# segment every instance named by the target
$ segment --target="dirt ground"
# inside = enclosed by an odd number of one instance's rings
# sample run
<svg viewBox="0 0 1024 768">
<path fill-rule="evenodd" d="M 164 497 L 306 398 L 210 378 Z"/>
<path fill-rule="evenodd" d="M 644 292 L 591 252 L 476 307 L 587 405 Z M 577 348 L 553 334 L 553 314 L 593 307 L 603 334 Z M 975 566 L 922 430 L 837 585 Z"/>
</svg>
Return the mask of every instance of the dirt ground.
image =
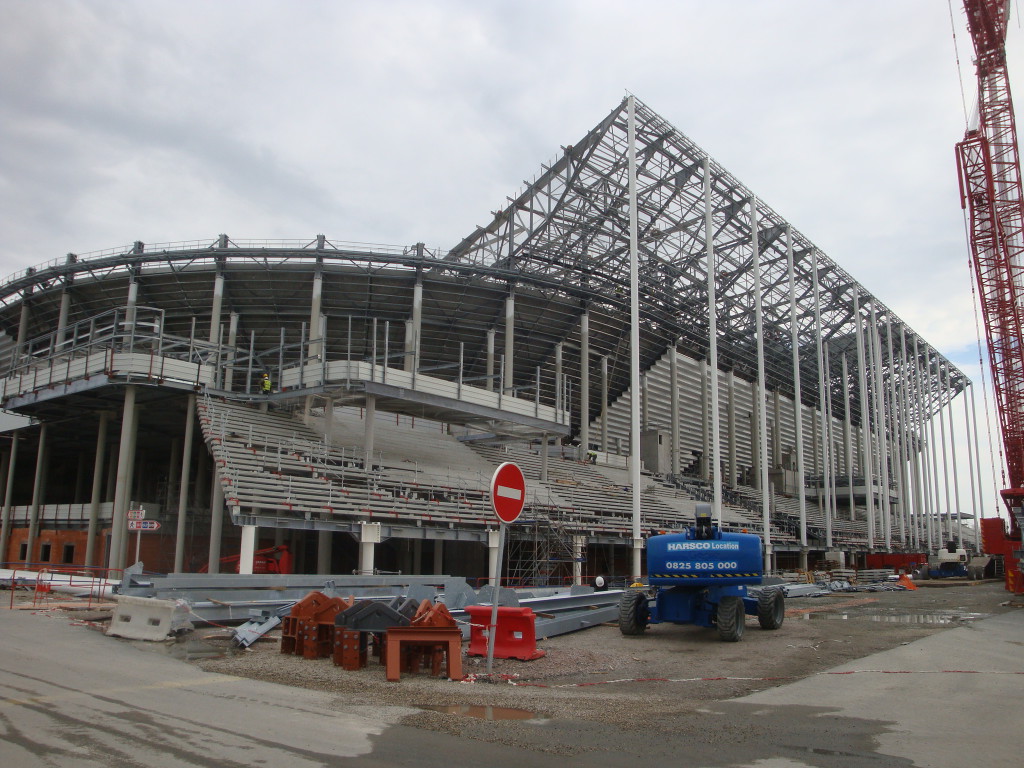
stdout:
<svg viewBox="0 0 1024 768">
<path fill-rule="evenodd" d="M 363 670 L 347 673 L 327 659 L 309 660 L 279 653 L 280 634 L 275 632 L 249 649 L 232 653 L 227 633 L 205 631 L 164 649 L 189 659 L 205 670 L 336 693 L 345 709 L 399 706 L 410 708 L 402 724 L 512 745 L 529 741 L 537 749 L 538 723 L 571 720 L 598 730 L 604 724 L 627 728 L 643 721 L 648 728 L 673 728 L 683 712 L 698 712 L 710 702 L 722 701 L 793 681 L 847 662 L 1002 612 L 1019 609 L 999 582 L 970 583 L 932 582 L 916 591 L 835 594 L 818 598 L 788 599 L 786 621 L 778 631 L 761 631 L 755 618 L 747 617 L 746 634 L 740 643 L 720 642 L 714 630 L 668 624 L 654 625 L 642 637 L 623 637 L 616 626 L 605 625 L 537 642 L 547 655 L 531 662 L 495 659 L 494 676 L 502 676 L 498 684 L 471 678 L 486 671 L 484 659 L 464 657 L 464 671 L 473 681 L 457 682 L 406 673 L 398 683 L 387 683 L 383 667 L 373 662 Z M 572 749 L 563 744 L 549 746 L 553 750 Z"/>
</svg>

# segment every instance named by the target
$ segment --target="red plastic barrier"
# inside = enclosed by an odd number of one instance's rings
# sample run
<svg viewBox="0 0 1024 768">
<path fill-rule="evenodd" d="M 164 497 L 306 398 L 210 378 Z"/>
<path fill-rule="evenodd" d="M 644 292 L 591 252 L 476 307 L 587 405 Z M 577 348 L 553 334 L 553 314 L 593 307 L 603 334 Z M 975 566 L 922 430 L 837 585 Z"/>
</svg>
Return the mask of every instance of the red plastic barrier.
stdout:
<svg viewBox="0 0 1024 768">
<path fill-rule="evenodd" d="M 545 651 L 536 649 L 535 614 L 530 608 L 518 607 L 499 607 L 495 635 L 494 658 L 513 658 L 526 661 L 539 658 L 545 655 Z M 472 621 L 468 656 L 487 656 L 487 637 L 484 630 L 490 624 L 492 606 L 476 605 L 464 608 Z"/>
</svg>

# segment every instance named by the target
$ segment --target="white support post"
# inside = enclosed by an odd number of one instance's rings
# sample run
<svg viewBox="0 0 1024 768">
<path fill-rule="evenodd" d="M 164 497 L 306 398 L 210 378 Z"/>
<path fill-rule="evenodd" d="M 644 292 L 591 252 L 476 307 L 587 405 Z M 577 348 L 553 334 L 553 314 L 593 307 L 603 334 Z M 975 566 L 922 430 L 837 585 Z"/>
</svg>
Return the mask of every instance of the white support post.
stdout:
<svg viewBox="0 0 1024 768">
<path fill-rule="evenodd" d="M 772 549 L 770 525 L 770 502 L 767 415 L 767 397 L 763 321 L 763 309 L 761 261 L 759 239 L 759 224 L 756 198 L 750 197 L 750 218 L 754 291 L 755 327 L 757 358 L 757 381 L 754 399 L 756 406 L 756 414 L 758 438 L 755 450 L 759 455 L 755 463 L 758 472 L 762 507 L 762 521 L 764 532 L 764 573 L 770 572 L 772 564 Z"/>
<path fill-rule="evenodd" d="M 359 575 L 373 575 L 375 571 L 375 546 L 381 542 L 381 523 L 371 523 L 361 522 L 360 527 L 359 560 Z"/>
<path fill-rule="evenodd" d="M 640 469 L 641 459 L 640 410 L 640 351 L 638 257 L 638 213 L 635 100 L 630 94 L 627 101 L 629 224 L 630 274 L 630 370 L 631 416 L 630 479 L 632 495 L 632 577 L 638 582 L 642 574 L 641 555 L 643 544 L 641 537 Z"/>
<path fill-rule="evenodd" d="M 254 573 L 254 561 L 257 537 L 257 526 L 253 525 L 241 525 L 241 533 L 239 567 L 238 573 L 248 575 Z M 235 515 L 239 509 L 235 506 Z"/>
<path fill-rule="evenodd" d="M 196 398 L 195 394 L 190 394 L 187 399 L 185 432 L 183 441 L 179 484 L 178 503 L 178 511 L 175 544 L 174 573 L 183 573 L 184 555 L 186 532 L 188 492 L 190 482 L 192 446 L 194 432 L 196 405 Z"/>
<path fill-rule="evenodd" d="M 866 488 L 865 500 L 867 523 L 868 550 L 873 552 L 875 541 L 874 484 L 874 478 L 872 469 L 873 461 L 870 436 L 872 423 L 867 385 L 866 356 L 865 352 L 863 319 L 860 312 L 858 287 L 853 287 L 853 305 L 856 327 L 857 358 L 861 420 L 860 430 L 864 437 L 863 441 L 865 458 L 861 466 Z"/>
</svg>

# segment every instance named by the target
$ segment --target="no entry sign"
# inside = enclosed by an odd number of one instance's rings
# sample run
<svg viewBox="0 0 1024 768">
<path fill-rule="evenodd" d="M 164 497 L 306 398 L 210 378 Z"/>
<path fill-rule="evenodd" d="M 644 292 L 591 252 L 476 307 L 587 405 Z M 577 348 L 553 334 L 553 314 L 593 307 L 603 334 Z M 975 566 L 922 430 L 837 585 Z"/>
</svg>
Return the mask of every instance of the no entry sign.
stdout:
<svg viewBox="0 0 1024 768">
<path fill-rule="evenodd" d="M 518 465 L 512 462 L 505 462 L 498 467 L 492 477 L 490 487 L 492 508 L 501 522 L 512 523 L 520 516 L 526 500 L 526 485 L 524 475 Z"/>
</svg>

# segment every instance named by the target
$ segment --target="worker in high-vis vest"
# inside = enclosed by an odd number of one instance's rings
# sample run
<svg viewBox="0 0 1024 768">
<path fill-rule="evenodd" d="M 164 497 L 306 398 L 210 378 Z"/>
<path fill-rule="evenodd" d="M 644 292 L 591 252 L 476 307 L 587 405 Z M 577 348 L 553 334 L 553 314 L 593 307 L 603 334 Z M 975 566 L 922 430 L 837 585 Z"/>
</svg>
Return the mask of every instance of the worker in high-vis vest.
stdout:
<svg viewBox="0 0 1024 768">
<path fill-rule="evenodd" d="M 271 391 L 272 384 L 268 373 L 264 373 L 262 376 L 261 385 L 261 392 L 266 395 L 270 395 Z"/>
</svg>

